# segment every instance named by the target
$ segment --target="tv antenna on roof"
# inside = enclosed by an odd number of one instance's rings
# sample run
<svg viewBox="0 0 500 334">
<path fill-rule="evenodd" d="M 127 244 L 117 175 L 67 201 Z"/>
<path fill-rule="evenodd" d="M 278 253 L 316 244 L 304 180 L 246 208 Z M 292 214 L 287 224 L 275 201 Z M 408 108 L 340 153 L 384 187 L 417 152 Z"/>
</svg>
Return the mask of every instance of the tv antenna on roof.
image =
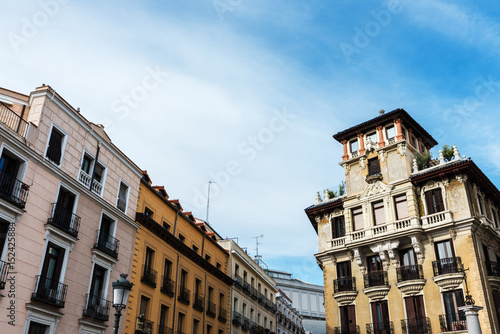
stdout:
<svg viewBox="0 0 500 334">
<path fill-rule="evenodd" d="M 259 236 L 253 237 L 251 237 L 256 239 L 256 253 L 255 257 L 257 258 L 259 257 L 258 250 L 258 246 L 262 244 L 263 243 L 259 243 L 259 238 L 263 238 L 265 236 L 262 234 Z"/>
<path fill-rule="evenodd" d="M 210 180 L 209 179 L 208 186 L 207 203 L 207 205 L 206 220 L 205 220 L 208 224 L 209 218 L 209 206 L 210 192 L 211 184 L 214 183 L 216 183 Z"/>
</svg>

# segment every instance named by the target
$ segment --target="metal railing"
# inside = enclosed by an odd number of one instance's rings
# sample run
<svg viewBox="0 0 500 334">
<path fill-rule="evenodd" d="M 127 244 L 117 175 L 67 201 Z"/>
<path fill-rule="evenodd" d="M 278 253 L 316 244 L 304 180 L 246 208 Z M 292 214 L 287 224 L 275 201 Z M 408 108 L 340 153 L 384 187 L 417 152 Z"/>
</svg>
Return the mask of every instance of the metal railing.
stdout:
<svg viewBox="0 0 500 334">
<path fill-rule="evenodd" d="M 420 265 L 409 265 L 405 266 L 402 266 L 398 268 L 397 269 L 397 281 L 399 282 L 406 281 L 410 280 L 423 279 L 423 273 L 422 266 Z"/>
<path fill-rule="evenodd" d="M 0 101 L 0 121 L 13 131 L 20 135 L 24 138 L 26 138 L 28 131 L 29 127 L 29 123 L 23 119 L 7 106 Z"/>
<path fill-rule="evenodd" d="M 235 284 L 239 286 L 240 287 L 242 287 L 242 283 L 243 281 L 242 277 L 239 277 L 241 276 L 235 274 L 234 279 Z"/>
<path fill-rule="evenodd" d="M 216 316 L 216 311 L 217 309 L 216 304 L 212 303 L 214 302 L 207 301 L 207 305 L 206 314 L 211 317 L 215 318 Z"/>
<path fill-rule="evenodd" d="M 250 326 L 250 322 L 249 318 L 248 318 L 244 316 L 242 316 L 242 329 L 247 330 L 249 330 Z"/>
<path fill-rule="evenodd" d="M 0 196 L 6 200 L 12 203 L 20 208 L 24 208 L 26 204 L 27 199 L 29 192 L 30 186 L 17 179 L 14 175 L 7 173 L 3 171 L 0 171 Z"/>
<path fill-rule="evenodd" d="M 497 262 L 487 261 L 486 260 L 487 275 L 489 276 L 500 277 L 500 267 L 498 263 Z"/>
<path fill-rule="evenodd" d="M 190 290 L 181 285 L 179 288 L 178 301 L 179 301 L 187 305 L 191 304 L 190 303 L 190 294 L 191 294 Z"/>
<path fill-rule="evenodd" d="M 194 297 L 193 308 L 198 309 L 196 310 L 203 311 L 204 309 L 204 299 L 203 295 L 202 295 L 195 293 L 194 292 Z"/>
<path fill-rule="evenodd" d="M 345 278 L 341 278 L 334 280 L 334 293 L 346 291 L 356 291 L 356 282 L 354 277 L 343 277 Z"/>
<path fill-rule="evenodd" d="M 255 299 L 258 299 L 258 292 L 256 288 L 252 286 L 250 288 L 251 297 Z"/>
<path fill-rule="evenodd" d="M 242 322 L 242 318 L 241 314 L 235 311 L 233 311 L 233 314 L 232 323 L 237 326 L 241 325 Z"/>
<path fill-rule="evenodd" d="M 119 240 L 115 238 L 110 235 L 99 230 L 97 232 L 97 239 L 95 244 L 94 245 L 94 249 L 98 249 L 111 256 L 115 258 L 118 258 Z"/>
<path fill-rule="evenodd" d="M 364 275 L 364 284 L 365 288 L 371 287 L 382 286 L 387 286 L 388 284 L 388 275 L 386 271 L 374 271 L 376 272 L 371 272 Z"/>
<path fill-rule="evenodd" d="M 219 307 L 219 309 L 218 320 L 225 323 L 227 320 L 227 310 L 221 307 Z"/>
<path fill-rule="evenodd" d="M 425 317 L 425 318 L 403 319 L 401 320 L 402 332 L 404 334 L 413 334 L 432 333 L 431 330 L 429 318 Z"/>
<path fill-rule="evenodd" d="M 460 312 L 458 313 L 439 315 L 439 323 L 440 321 L 441 332 L 454 331 L 458 331 L 467 330 L 467 322 L 466 318 L 465 313 L 461 312 L 460 314 Z"/>
<path fill-rule="evenodd" d="M 5 289 L 6 285 L 7 277 L 9 273 L 10 268 L 10 264 L 6 262 L 0 260 L 0 290 L 1 290 Z"/>
<path fill-rule="evenodd" d="M 140 315 L 140 316 L 136 318 L 136 323 L 135 334 L 152 334 L 153 332 L 154 322 L 151 321 L 145 318 L 144 315 Z"/>
<path fill-rule="evenodd" d="M 366 327 L 366 333 L 369 334 L 394 334 L 394 326 L 392 321 L 384 321 L 386 322 L 382 322 L 367 324 Z"/>
<path fill-rule="evenodd" d="M 158 328 L 158 334 L 173 334 L 173 329 L 168 327 L 159 325 Z"/>
<path fill-rule="evenodd" d="M 153 287 L 154 288 L 156 288 L 156 281 L 157 271 L 153 269 L 145 264 L 144 264 L 141 278 L 141 282 L 145 283 Z"/>
<path fill-rule="evenodd" d="M 434 276 L 435 276 L 452 273 L 456 273 L 461 272 L 463 268 L 460 257 L 452 257 L 450 258 L 446 258 L 440 259 L 436 261 L 433 261 L 433 268 Z"/>
<path fill-rule="evenodd" d="M 32 293 L 31 300 L 42 302 L 54 306 L 58 308 L 64 308 L 67 291 L 67 285 L 57 282 L 53 280 L 37 274 L 34 292 Z"/>
<path fill-rule="evenodd" d="M 78 236 L 79 227 L 81 218 L 72 212 L 72 211 L 61 208 L 61 206 L 54 202 L 53 205 L 52 216 L 48 220 L 48 224 L 52 225 L 69 234 L 74 237 Z"/>
<path fill-rule="evenodd" d="M 360 329 L 359 326 L 355 325 L 348 325 L 350 326 L 345 326 L 335 327 L 334 330 L 334 334 L 358 334 L 360 333 Z"/>
<path fill-rule="evenodd" d="M 175 282 L 169 278 L 163 275 L 162 278 L 162 285 L 160 291 L 172 297 L 173 295 L 174 297 L 175 289 Z"/>
<path fill-rule="evenodd" d="M 83 314 L 90 317 L 103 321 L 109 321 L 109 316 L 111 305 L 111 301 L 96 296 L 92 296 L 86 293 L 86 305 Z"/>
</svg>

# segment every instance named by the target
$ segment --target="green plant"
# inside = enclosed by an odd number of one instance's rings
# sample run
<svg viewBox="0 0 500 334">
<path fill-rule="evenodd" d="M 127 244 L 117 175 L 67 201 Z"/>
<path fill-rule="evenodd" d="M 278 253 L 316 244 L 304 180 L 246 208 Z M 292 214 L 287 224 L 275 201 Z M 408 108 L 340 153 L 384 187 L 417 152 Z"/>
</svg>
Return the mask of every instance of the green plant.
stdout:
<svg viewBox="0 0 500 334">
<path fill-rule="evenodd" d="M 450 145 L 444 144 L 442 148 L 443 157 L 444 157 L 446 161 L 450 161 L 452 160 L 454 156 L 454 152 L 453 147 L 448 146 Z"/>
<path fill-rule="evenodd" d="M 329 190 L 329 194 L 330 198 L 334 198 L 336 197 L 343 196 L 345 193 L 345 181 L 342 181 L 338 186 L 338 190 Z"/>
<path fill-rule="evenodd" d="M 431 155 L 429 152 L 428 152 L 421 153 L 417 153 L 415 156 L 419 170 L 421 170 L 430 167 Z"/>
</svg>

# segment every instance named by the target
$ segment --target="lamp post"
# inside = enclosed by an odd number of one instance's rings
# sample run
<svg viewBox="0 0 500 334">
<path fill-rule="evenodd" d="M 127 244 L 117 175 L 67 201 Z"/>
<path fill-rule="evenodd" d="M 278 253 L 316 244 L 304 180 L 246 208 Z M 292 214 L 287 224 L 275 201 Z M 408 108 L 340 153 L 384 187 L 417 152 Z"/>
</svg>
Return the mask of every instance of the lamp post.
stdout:
<svg viewBox="0 0 500 334">
<path fill-rule="evenodd" d="M 122 310 L 126 308 L 131 288 L 132 288 L 133 284 L 126 279 L 128 275 L 122 273 L 120 279 L 112 283 L 113 291 L 113 306 L 116 310 L 115 317 L 115 321 L 113 333 L 118 334 L 119 323 L 121 315 Z"/>
</svg>

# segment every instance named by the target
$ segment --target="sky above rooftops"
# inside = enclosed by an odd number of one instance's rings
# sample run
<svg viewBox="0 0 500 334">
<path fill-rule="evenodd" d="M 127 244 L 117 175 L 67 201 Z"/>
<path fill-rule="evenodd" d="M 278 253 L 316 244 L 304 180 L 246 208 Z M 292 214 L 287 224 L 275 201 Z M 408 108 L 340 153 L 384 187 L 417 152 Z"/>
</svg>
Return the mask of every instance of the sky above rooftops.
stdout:
<svg viewBox="0 0 500 334">
<path fill-rule="evenodd" d="M 303 210 L 314 202 L 315 191 L 335 187 L 345 178 L 339 165 L 343 147 L 332 138 L 333 134 L 377 116 L 379 109 L 405 108 L 440 144 L 457 144 L 461 154 L 469 155 L 496 185 L 500 185 L 500 146 L 498 142 L 500 86 L 500 7 L 496 1 L 356 1 L 284 0 L 132 1 L 82 2 L 63 0 L 7 2 L 2 4 L 4 16 L 0 22 L 0 86 L 27 94 L 43 83 L 50 85 L 90 121 L 103 124 L 114 143 L 143 169 L 147 169 L 155 185 L 164 185 L 171 198 L 179 198 L 184 209 L 206 220 L 206 197 L 208 181 L 212 179 L 209 222 L 222 237 L 239 237 L 239 244 L 255 255 L 255 237 L 261 235 L 259 253 L 270 267 L 292 273 L 297 278 L 321 285 L 322 275 L 312 255 L 317 252 L 317 237 Z"/>
</svg>

